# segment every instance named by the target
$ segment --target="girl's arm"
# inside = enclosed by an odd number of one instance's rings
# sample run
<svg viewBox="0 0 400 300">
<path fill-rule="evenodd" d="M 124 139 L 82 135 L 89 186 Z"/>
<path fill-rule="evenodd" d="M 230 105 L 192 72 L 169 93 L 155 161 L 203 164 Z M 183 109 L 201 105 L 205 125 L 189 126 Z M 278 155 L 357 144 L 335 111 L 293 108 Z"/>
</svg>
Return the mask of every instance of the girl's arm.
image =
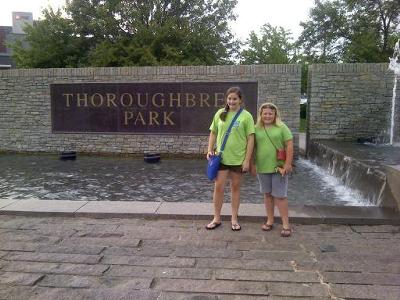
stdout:
<svg viewBox="0 0 400 300">
<path fill-rule="evenodd" d="M 245 172 L 246 172 L 250 170 L 250 161 L 253 153 L 254 147 L 254 134 L 251 134 L 247 136 L 247 140 L 246 155 L 244 161 L 242 165 L 242 171 Z"/>
<path fill-rule="evenodd" d="M 207 156 L 207 161 L 209 159 L 210 155 L 214 155 L 214 148 L 216 140 L 217 134 L 211 131 L 210 132 L 210 133 L 208 145 Z"/>
<path fill-rule="evenodd" d="M 292 171 L 293 153 L 294 152 L 293 147 L 293 140 L 287 140 L 286 143 L 285 147 L 286 149 L 286 158 L 284 166 L 285 174 L 290 172 Z"/>
</svg>

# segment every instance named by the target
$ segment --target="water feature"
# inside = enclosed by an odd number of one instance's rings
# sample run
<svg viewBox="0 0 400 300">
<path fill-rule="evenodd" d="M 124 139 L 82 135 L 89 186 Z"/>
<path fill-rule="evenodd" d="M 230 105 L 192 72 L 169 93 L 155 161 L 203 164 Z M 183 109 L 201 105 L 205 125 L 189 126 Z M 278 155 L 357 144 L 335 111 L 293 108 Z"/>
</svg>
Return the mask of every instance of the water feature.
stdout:
<svg viewBox="0 0 400 300">
<path fill-rule="evenodd" d="M 394 80 L 392 98 L 391 110 L 391 114 L 390 137 L 390 145 L 393 145 L 394 141 L 395 120 L 396 104 L 396 97 L 397 81 L 398 77 L 400 74 L 400 62 L 399 58 L 400 54 L 400 40 L 398 40 L 395 45 L 394 50 L 394 52 L 392 58 L 389 58 L 390 62 L 389 65 L 389 69 L 393 71 L 394 73 Z"/>
<path fill-rule="evenodd" d="M 371 203 L 376 206 L 397 207 L 396 201 L 387 182 L 386 165 L 400 165 L 400 152 L 397 147 L 381 144 L 356 144 L 353 142 L 344 142 L 329 140 L 320 140 L 318 141 L 312 141 L 309 145 L 308 156 L 311 161 L 324 169 L 330 174 L 338 179 L 341 184 L 352 189 L 356 190 Z"/>
<path fill-rule="evenodd" d="M 135 201 L 157 201 L 212 202 L 213 183 L 207 180 L 205 174 L 205 160 L 162 159 L 161 163 L 155 164 L 149 164 L 138 158 L 85 156 L 79 155 L 76 160 L 64 161 L 60 160 L 54 155 L 40 155 L 0 154 L 0 199 L 30 199 L 89 200 L 95 201 L 108 200 Z M 291 177 L 288 195 L 291 204 L 326 205 L 373 205 L 360 195 L 342 185 L 327 172 L 303 159 L 299 159 L 296 163 L 296 173 Z M 245 175 L 242 191 L 242 203 L 262 203 L 262 196 L 259 192 L 257 180 L 249 175 Z M 230 201 L 228 195 L 225 201 Z"/>
</svg>

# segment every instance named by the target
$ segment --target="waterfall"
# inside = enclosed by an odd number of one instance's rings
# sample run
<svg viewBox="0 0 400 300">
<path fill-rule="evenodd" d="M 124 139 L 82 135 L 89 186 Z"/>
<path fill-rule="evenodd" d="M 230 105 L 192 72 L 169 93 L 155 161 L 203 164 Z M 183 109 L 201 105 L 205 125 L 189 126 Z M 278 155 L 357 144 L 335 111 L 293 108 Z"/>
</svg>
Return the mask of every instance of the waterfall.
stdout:
<svg viewBox="0 0 400 300">
<path fill-rule="evenodd" d="M 394 132 L 395 122 L 396 97 L 397 81 L 398 75 L 400 75 L 400 63 L 399 59 L 400 53 L 400 40 L 398 40 L 395 45 L 394 50 L 394 52 L 392 58 L 389 58 L 390 63 L 389 64 L 389 69 L 393 71 L 394 71 L 395 76 L 394 77 L 394 83 L 392 96 L 391 115 L 390 136 L 390 145 L 393 145 Z"/>
</svg>

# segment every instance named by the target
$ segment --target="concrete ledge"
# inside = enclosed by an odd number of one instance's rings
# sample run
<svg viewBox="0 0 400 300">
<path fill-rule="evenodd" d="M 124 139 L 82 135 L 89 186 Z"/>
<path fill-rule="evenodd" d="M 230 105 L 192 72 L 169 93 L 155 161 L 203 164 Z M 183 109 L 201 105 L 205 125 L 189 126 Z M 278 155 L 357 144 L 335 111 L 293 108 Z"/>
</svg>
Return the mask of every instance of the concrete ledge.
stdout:
<svg viewBox="0 0 400 300">
<path fill-rule="evenodd" d="M 127 218 L 138 217 L 154 219 L 199 219 L 210 220 L 213 215 L 213 204 L 201 202 L 194 203 L 188 202 L 162 202 L 126 201 L 81 201 L 59 200 L 14 200 L 0 199 L 0 215 L 48 216 L 86 217 L 97 218 Z M 397 212 L 391 209 L 378 207 L 320 206 L 289 206 L 291 223 L 300 224 L 323 224 L 372 225 L 400 225 L 400 217 Z M 244 203 L 240 205 L 239 219 L 245 221 L 261 222 L 265 220 L 265 210 L 263 204 L 252 204 Z M 230 220 L 230 203 L 225 203 L 222 210 L 222 220 Z M 279 216 L 277 210 L 274 215 Z M 278 223 L 280 218 L 276 217 Z"/>
</svg>

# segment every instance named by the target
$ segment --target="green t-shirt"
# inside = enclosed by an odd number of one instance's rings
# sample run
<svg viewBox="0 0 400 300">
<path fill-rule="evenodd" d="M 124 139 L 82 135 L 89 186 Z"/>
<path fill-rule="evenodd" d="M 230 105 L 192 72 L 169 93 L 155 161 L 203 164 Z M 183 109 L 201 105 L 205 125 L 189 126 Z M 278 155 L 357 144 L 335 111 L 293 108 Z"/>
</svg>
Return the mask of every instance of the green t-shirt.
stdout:
<svg viewBox="0 0 400 300">
<path fill-rule="evenodd" d="M 293 139 L 292 133 L 288 127 L 282 122 L 279 126 L 272 126 L 264 129 L 262 126 L 262 128 L 256 127 L 255 130 L 255 157 L 256 169 L 257 173 L 274 173 L 277 166 L 282 166 L 285 162 L 277 160 L 276 149 L 274 145 L 279 149 L 285 148 L 285 142 Z M 268 134 L 267 137 L 266 130 Z M 268 135 L 270 138 L 269 140 Z"/>
<path fill-rule="evenodd" d="M 234 124 L 225 146 L 222 157 L 222 163 L 226 165 L 242 165 L 246 155 L 247 143 L 247 138 L 250 134 L 254 134 L 254 121 L 252 116 L 247 110 L 243 110 Z M 237 112 L 228 112 L 225 122 L 220 119 L 220 114 L 225 110 L 220 108 L 214 116 L 212 123 L 209 129 L 214 133 L 217 134 L 217 151 L 219 152 L 222 145 L 225 134 L 229 127 L 236 113 Z"/>
</svg>

